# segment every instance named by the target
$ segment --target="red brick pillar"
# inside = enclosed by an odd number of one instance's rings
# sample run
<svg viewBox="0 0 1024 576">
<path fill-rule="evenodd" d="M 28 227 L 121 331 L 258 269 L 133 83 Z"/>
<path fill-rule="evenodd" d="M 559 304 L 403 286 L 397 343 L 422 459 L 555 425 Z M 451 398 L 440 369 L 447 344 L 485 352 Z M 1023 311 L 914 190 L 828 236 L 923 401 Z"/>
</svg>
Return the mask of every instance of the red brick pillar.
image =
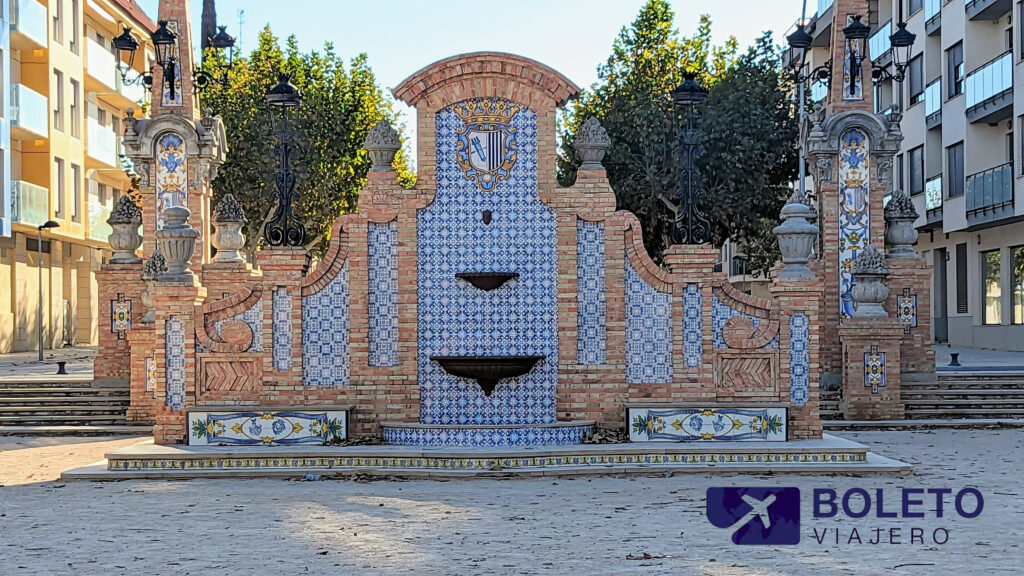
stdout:
<svg viewBox="0 0 1024 576">
<path fill-rule="evenodd" d="M 203 286 L 207 289 L 210 301 L 221 300 L 225 294 L 232 295 L 250 285 L 254 277 L 252 266 L 245 262 L 210 262 L 202 265 L 201 277 Z"/>
<path fill-rule="evenodd" d="M 780 397 L 783 402 L 788 403 L 788 438 L 793 439 L 805 439 L 822 438 L 822 429 L 819 410 L 819 401 L 821 370 L 821 349 L 823 341 L 823 320 L 821 314 L 821 301 L 823 297 L 824 286 L 821 276 L 804 280 L 775 280 L 770 287 L 772 298 L 780 313 L 779 344 L 780 353 L 779 358 Z M 799 358 L 799 346 L 793 347 L 794 330 L 803 330 L 804 323 L 807 331 L 806 368 L 807 396 L 802 406 L 793 398 L 792 391 L 794 368 L 792 360 L 794 351 Z"/>
<path fill-rule="evenodd" d="M 153 425 L 155 421 L 155 415 L 157 404 L 155 397 L 155 376 L 158 369 L 155 363 L 155 324 L 140 324 L 129 333 L 128 338 L 131 350 L 130 360 L 131 370 L 130 393 L 130 406 L 126 413 L 128 425 Z"/>
<path fill-rule="evenodd" d="M 901 347 L 903 330 L 892 318 L 860 318 L 854 317 L 844 321 L 839 329 L 843 353 L 843 394 L 841 409 L 847 420 L 875 420 L 904 419 L 904 407 L 900 394 Z"/>
<path fill-rule="evenodd" d="M 186 407 L 195 406 L 198 382 L 195 329 L 197 311 L 206 297 L 206 289 L 194 282 L 157 282 L 153 290 L 154 305 L 156 312 L 153 355 L 157 368 L 156 372 L 155 417 L 154 436 L 156 444 L 175 444 L 187 442 L 187 428 Z M 171 370 L 167 363 L 177 354 L 183 354 L 184 399 L 183 406 L 171 408 L 168 404 L 168 374 Z M 183 344 L 179 350 L 175 343 L 168 344 L 168 327 L 172 323 L 180 322 L 183 333 Z"/>
<path fill-rule="evenodd" d="M 710 244 L 695 245 L 673 245 L 665 252 L 664 261 L 673 278 L 673 349 L 678 351 L 674 365 L 674 380 L 678 383 L 667 400 L 673 402 L 714 402 L 717 397 L 713 376 L 714 354 L 712 325 L 713 321 L 712 306 L 713 288 L 727 278 L 725 272 L 715 273 L 714 269 L 719 257 L 719 251 Z M 695 368 L 688 366 L 685 360 L 686 352 L 684 316 L 685 294 L 689 284 L 696 284 L 701 295 L 702 341 L 702 359 L 700 365 Z"/>
<path fill-rule="evenodd" d="M 269 299 L 269 305 L 264 306 L 264 343 L 263 386 L 260 395 L 260 403 L 266 405 L 301 405 L 306 402 L 303 384 L 302 361 L 302 284 L 310 262 L 309 253 L 302 247 L 283 246 L 266 248 L 258 253 L 257 259 L 263 274 L 264 297 Z"/>
<path fill-rule="evenodd" d="M 98 329 L 98 349 L 94 364 L 94 372 L 93 376 L 96 381 L 128 381 L 131 373 L 129 340 L 128 335 L 140 326 L 141 319 L 145 312 L 145 308 L 142 303 L 141 295 L 145 290 L 145 284 L 141 281 L 142 262 L 134 264 L 105 264 L 97 274 L 99 308 Z M 128 325 L 113 326 L 115 320 L 115 308 L 131 307 L 130 321 Z"/>
<path fill-rule="evenodd" d="M 890 272 L 887 282 L 891 293 L 884 304 L 885 309 L 899 324 L 902 329 L 901 358 L 901 374 L 935 374 L 935 363 L 931 329 L 931 293 L 932 269 L 922 257 L 910 259 L 888 259 L 887 263 Z"/>
</svg>

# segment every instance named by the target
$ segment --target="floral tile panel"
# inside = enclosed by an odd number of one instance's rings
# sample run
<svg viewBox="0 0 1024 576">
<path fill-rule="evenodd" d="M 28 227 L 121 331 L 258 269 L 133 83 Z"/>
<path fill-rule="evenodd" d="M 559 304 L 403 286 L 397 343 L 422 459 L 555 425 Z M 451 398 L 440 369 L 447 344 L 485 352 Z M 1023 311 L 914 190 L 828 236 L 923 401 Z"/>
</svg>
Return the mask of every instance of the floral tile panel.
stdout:
<svg viewBox="0 0 1024 576">
<path fill-rule="evenodd" d="M 273 445 L 324 444 L 333 440 L 343 440 L 347 438 L 348 413 L 344 411 L 256 411 L 246 412 L 189 412 L 189 445 Z"/>
<path fill-rule="evenodd" d="M 630 440 L 634 442 L 663 441 L 786 441 L 786 409 L 782 407 L 742 408 L 638 408 L 630 407 L 627 412 Z"/>
</svg>

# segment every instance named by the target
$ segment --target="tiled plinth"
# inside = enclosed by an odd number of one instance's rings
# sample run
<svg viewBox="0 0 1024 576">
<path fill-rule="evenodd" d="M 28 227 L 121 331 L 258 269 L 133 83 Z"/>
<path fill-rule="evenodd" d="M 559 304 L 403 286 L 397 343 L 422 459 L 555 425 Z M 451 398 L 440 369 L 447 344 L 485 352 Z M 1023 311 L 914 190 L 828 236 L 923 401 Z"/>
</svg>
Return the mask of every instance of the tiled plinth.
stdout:
<svg viewBox="0 0 1024 576">
<path fill-rule="evenodd" d="M 353 407 L 345 405 L 325 406 L 205 406 L 188 409 L 188 440 L 190 445 L 234 445 L 241 446 L 274 445 L 323 444 L 330 441 L 340 441 L 348 438 L 349 411 Z"/>
<path fill-rule="evenodd" d="M 786 407 L 782 404 L 704 404 L 656 403 L 629 403 L 626 408 L 626 424 L 632 442 L 653 441 L 692 442 L 783 441 L 787 439 L 786 424 L 787 420 Z"/>
<path fill-rule="evenodd" d="M 818 473 L 906 473 L 912 469 L 909 465 L 870 453 L 867 446 L 825 434 L 823 439 L 782 442 L 734 443 L 669 443 L 589 444 L 569 447 L 441 448 L 394 446 L 280 446 L 262 447 L 188 446 L 160 446 L 147 442 L 109 452 L 106 466 L 98 465 L 66 472 L 64 479 L 183 478 L 205 477 L 300 477 L 308 473 L 326 476 L 361 474 L 420 477 L 444 476 L 461 477 L 602 474 L 663 474 L 669 472 L 765 473 L 769 472 Z"/>
<path fill-rule="evenodd" d="M 548 424 L 513 426 L 489 426 L 425 425 L 419 424 L 386 422 L 382 424 L 382 434 L 385 444 L 408 446 L 454 447 L 476 447 L 481 448 L 523 446 L 560 446 L 581 444 L 584 438 L 592 432 L 595 423 L 591 421 L 574 421 Z"/>
</svg>

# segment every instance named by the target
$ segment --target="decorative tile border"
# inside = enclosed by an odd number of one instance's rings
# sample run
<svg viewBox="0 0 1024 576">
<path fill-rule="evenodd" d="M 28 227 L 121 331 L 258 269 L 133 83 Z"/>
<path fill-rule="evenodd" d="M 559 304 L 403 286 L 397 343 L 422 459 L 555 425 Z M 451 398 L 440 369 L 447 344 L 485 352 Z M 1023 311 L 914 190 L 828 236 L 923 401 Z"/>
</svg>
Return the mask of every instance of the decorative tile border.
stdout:
<svg viewBox="0 0 1024 576">
<path fill-rule="evenodd" d="M 606 361 L 606 347 L 605 242 L 604 222 L 588 222 L 578 218 L 577 223 L 577 295 L 578 299 L 577 324 L 577 363 L 583 365 L 603 365 Z"/>
<path fill-rule="evenodd" d="M 428 428 L 382 427 L 383 440 L 387 444 L 415 446 L 480 447 L 542 446 L 570 445 L 579 444 L 594 430 L 592 425 L 534 427 L 528 426 L 501 428 L 454 428 L 448 427 Z"/>
<path fill-rule="evenodd" d="M 897 315 L 900 324 L 904 329 L 904 334 L 910 334 L 912 329 L 918 326 L 917 312 L 917 295 L 911 293 L 909 288 L 904 288 L 901 294 L 897 296 Z"/>
<path fill-rule="evenodd" d="M 172 132 L 167 132 L 160 137 L 157 144 L 156 191 L 155 195 L 157 223 L 157 230 L 161 229 L 163 225 L 162 214 L 168 208 L 179 206 L 185 206 L 188 187 L 188 162 L 184 147 L 184 139 L 179 134 Z"/>
<path fill-rule="evenodd" d="M 189 412 L 189 445 L 270 445 L 323 444 L 333 440 L 347 439 L 348 415 L 347 411 L 323 411 L 319 412 L 289 411 L 245 411 L 239 412 Z"/>
<path fill-rule="evenodd" d="M 703 314 L 702 295 L 698 283 L 688 283 L 683 294 L 683 303 L 684 358 L 685 364 L 688 368 L 695 369 L 699 368 L 703 361 Z"/>
<path fill-rule="evenodd" d="M 870 172 L 869 140 L 866 134 L 858 129 L 852 129 L 843 133 L 840 139 L 839 170 L 839 204 L 838 208 L 839 222 L 838 234 L 839 264 L 838 270 L 834 271 L 839 277 L 839 320 L 853 317 L 856 307 L 851 291 L 856 280 L 852 275 L 853 264 L 858 255 L 870 242 L 870 225 L 869 194 Z"/>
<path fill-rule="evenodd" d="M 625 259 L 626 339 L 626 351 L 627 361 L 626 376 L 628 384 L 672 383 L 673 374 L 673 337 L 672 314 L 672 294 L 662 293 L 643 280 L 633 267 L 627 254 Z"/>
<path fill-rule="evenodd" d="M 185 333 L 183 321 L 177 316 L 171 316 L 165 323 L 165 376 L 167 393 L 166 400 L 168 405 L 174 411 L 180 410 L 184 407 L 186 378 L 185 371 Z"/>
<path fill-rule="evenodd" d="M 878 351 L 878 345 L 872 345 L 869 352 L 864 354 L 864 377 L 865 387 L 870 388 L 872 394 L 878 394 L 881 388 L 886 387 L 886 378 L 885 369 L 886 353 Z"/>
<path fill-rule="evenodd" d="M 274 288 L 272 300 L 273 360 L 275 370 L 281 372 L 290 370 L 292 365 L 292 332 L 291 295 L 288 289 L 283 287 Z"/>
<path fill-rule="evenodd" d="M 347 386 L 350 380 L 349 343 L 349 264 L 346 260 L 335 278 L 318 293 L 302 298 L 303 362 L 303 383 L 307 386 Z"/>
<path fill-rule="evenodd" d="M 118 293 L 116 299 L 110 301 L 111 315 L 111 333 L 117 333 L 117 340 L 124 340 L 128 331 L 131 329 L 131 318 L 132 304 L 131 300 L 125 298 L 125 293 Z"/>
<path fill-rule="evenodd" d="M 628 407 L 627 412 L 630 440 L 634 442 L 653 441 L 785 441 L 787 436 L 786 423 L 786 409 L 782 407 L 748 408 L 667 408 L 663 409 Z"/>
<path fill-rule="evenodd" d="M 799 407 L 804 406 L 809 398 L 809 326 L 806 314 L 797 312 L 790 319 L 790 398 L 794 406 Z"/>
<path fill-rule="evenodd" d="M 150 356 L 145 358 L 144 366 L 145 368 L 145 391 L 151 393 L 155 396 L 157 376 L 157 366 L 154 357 Z"/>
<path fill-rule="evenodd" d="M 374 366 L 394 366 L 398 364 L 398 314 L 397 231 L 396 220 L 385 223 L 369 223 L 368 229 L 369 315 L 369 365 Z"/>
</svg>

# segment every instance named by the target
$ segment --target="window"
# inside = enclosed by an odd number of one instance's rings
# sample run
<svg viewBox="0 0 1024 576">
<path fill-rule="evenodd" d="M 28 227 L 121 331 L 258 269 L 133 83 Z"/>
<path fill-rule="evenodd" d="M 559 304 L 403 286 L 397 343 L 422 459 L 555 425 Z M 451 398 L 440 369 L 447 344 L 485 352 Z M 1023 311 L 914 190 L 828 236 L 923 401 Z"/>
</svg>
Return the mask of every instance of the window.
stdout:
<svg viewBox="0 0 1024 576">
<path fill-rule="evenodd" d="M 952 98 L 961 94 L 964 92 L 964 87 L 965 69 L 963 53 L 963 45 L 961 41 L 946 51 L 947 71 L 947 97 Z"/>
<path fill-rule="evenodd" d="M 924 192 L 924 165 L 923 146 L 919 146 L 909 151 L 909 180 L 908 184 L 910 195 L 920 194 Z"/>
<path fill-rule="evenodd" d="M 909 66 L 909 77 L 910 105 L 912 106 L 924 100 L 924 89 L 923 62 L 922 54 L 911 59 Z"/>
<path fill-rule="evenodd" d="M 904 156 L 901 154 L 896 157 L 896 175 L 897 179 L 896 184 L 897 187 L 902 190 L 906 190 L 905 183 Z"/>
<path fill-rule="evenodd" d="M 53 41 L 59 44 L 63 44 L 63 6 L 64 2 L 58 1 L 55 5 L 55 9 L 53 13 Z"/>
<path fill-rule="evenodd" d="M 72 22 L 72 27 L 71 36 L 69 42 L 69 46 L 72 53 L 78 55 L 80 42 L 79 43 L 80 31 L 79 0 L 71 0 Z"/>
<path fill-rule="evenodd" d="M 64 132 L 64 120 L 63 113 L 65 101 L 64 100 L 64 76 L 61 71 L 54 69 L 55 82 L 56 88 L 56 94 L 54 114 L 54 128 L 60 131 Z"/>
<path fill-rule="evenodd" d="M 74 222 L 81 222 L 81 171 L 80 166 L 73 164 L 71 165 L 72 191 L 73 196 L 71 206 L 72 210 L 71 217 Z"/>
<path fill-rule="evenodd" d="M 986 325 L 996 325 L 1001 323 L 1001 283 L 1000 250 L 980 252 L 982 268 L 982 291 L 984 296 L 983 315 L 982 323 Z"/>
<path fill-rule="evenodd" d="M 71 135 L 76 138 L 80 138 L 80 129 L 82 121 L 81 116 L 81 94 L 80 85 L 77 80 L 71 79 L 70 82 L 71 86 L 72 98 L 70 106 Z"/>
<path fill-rule="evenodd" d="M 923 8 L 923 4 L 924 0 L 909 0 L 909 14 L 912 15 Z"/>
<path fill-rule="evenodd" d="M 1013 149 L 1014 145 L 1014 134 L 1012 130 L 1005 134 L 1005 162 L 1012 162 L 1014 157 Z"/>
<path fill-rule="evenodd" d="M 965 180 L 964 169 L 964 157 L 963 142 L 960 142 L 946 148 L 946 170 L 948 186 L 948 197 L 952 198 L 964 195 Z"/>
<path fill-rule="evenodd" d="M 65 185 L 64 160 L 60 158 L 55 158 L 55 166 L 56 174 L 55 178 L 56 184 L 54 192 L 55 196 L 55 216 L 62 219 L 65 218 L 64 210 L 65 194 Z"/>
<path fill-rule="evenodd" d="M 1013 278 L 1012 291 L 1011 295 L 1012 301 L 1012 324 L 1024 324 L 1024 246 L 1019 246 L 1011 248 L 1011 257 L 1013 264 L 1012 274 Z"/>
<path fill-rule="evenodd" d="M 967 273 L 967 243 L 956 244 L 956 308 L 958 314 L 968 314 Z"/>
</svg>

